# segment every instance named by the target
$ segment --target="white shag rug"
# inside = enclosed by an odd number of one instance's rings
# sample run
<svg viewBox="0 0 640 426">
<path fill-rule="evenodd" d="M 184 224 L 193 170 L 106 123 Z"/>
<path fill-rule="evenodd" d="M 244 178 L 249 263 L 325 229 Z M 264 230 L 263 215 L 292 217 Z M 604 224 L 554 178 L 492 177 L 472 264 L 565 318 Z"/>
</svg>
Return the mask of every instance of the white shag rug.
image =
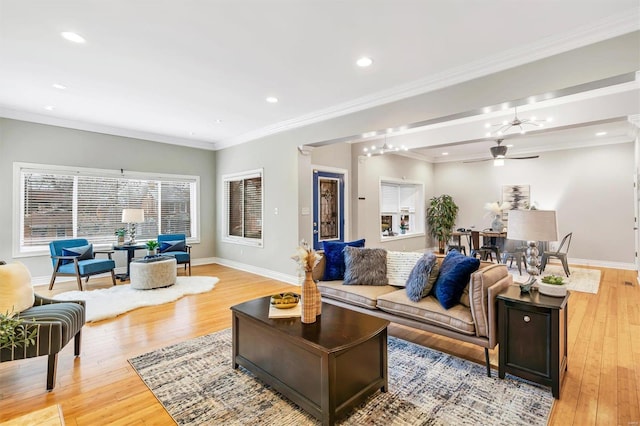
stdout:
<svg viewBox="0 0 640 426">
<path fill-rule="evenodd" d="M 74 291 L 66 292 L 53 296 L 53 299 L 66 301 L 71 300 L 86 300 L 86 322 L 93 322 L 114 317 L 137 308 L 162 304 L 172 302 L 186 295 L 208 292 L 214 288 L 219 279 L 215 277 L 201 276 L 178 276 L 173 286 L 149 290 L 142 290 L 132 289 L 130 284 L 118 285 L 112 287 L 87 291 Z"/>
<path fill-rule="evenodd" d="M 552 275 L 562 276 L 568 282 L 567 289 L 571 291 L 576 291 L 596 294 L 598 293 L 601 276 L 601 271 L 593 269 L 579 268 L 570 266 L 570 275 L 567 279 L 561 264 L 548 264 L 541 276 Z M 527 282 L 529 275 L 523 268 L 523 274 L 519 275 L 515 262 L 512 268 L 508 268 L 514 278 L 515 283 Z"/>
</svg>

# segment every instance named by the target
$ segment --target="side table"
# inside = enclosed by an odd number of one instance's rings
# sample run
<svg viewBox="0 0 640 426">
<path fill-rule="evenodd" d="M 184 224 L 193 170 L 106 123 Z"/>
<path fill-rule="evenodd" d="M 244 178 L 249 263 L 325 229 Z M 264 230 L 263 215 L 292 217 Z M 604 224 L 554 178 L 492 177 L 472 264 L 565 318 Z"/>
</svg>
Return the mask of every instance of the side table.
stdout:
<svg viewBox="0 0 640 426">
<path fill-rule="evenodd" d="M 127 250 L 127 270 L 126 274 L 118 274 L 117 277 L 122 281 L 128 280 L 130 273 L 130 264 L 135 255 L 135 251 L 139 249 L 144 249 L 147 247 L 142 244 L 124 244 L 122 245 L 113 245 L 113 249 L 122 251 L 123 250 Z"/>
<path fill-rule="evenodd" d="M 498 302 L 499 350 L 499 377 L 504 378 L 507 373 L 551 387 L 553 397 L 559 400 L 561 383 L 567 368 L 567 338 L 568 294 L 564 297 L 545 296 L 536 291 L 529 293 L 521 293 L 519 286 L 510 286 L 497 296 Z"/>
</svg>

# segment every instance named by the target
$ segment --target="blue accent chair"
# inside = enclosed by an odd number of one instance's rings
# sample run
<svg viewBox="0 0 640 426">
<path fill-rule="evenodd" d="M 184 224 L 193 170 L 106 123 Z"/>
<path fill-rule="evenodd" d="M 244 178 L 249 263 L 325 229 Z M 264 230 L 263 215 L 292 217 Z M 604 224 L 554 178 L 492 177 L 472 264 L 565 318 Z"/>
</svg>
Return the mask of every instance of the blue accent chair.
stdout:
<svg viewBox="0 0 640 426">
<path fill-rule="evenodd" d="M 176 259 L 177 264 L 183 264 L 186 273 L 188 267 L 188 275 L 191 276 L 191 269 L 190 254 L 191 246 L 186 244 L 186 234 L 159 234 L 157 240 L 160 245 L 159 249 L 159 253 L 164 256 L 170 256 Z"/>
<path fill-rule="evenodd" d="M 114 287 L 116 284 L 114 270 L 116 266 L 115 261 L 111 259 L 113 251 L 92 251 L 85 259 L 84 256 L 66 254 L 75 248 L 89 246 L 89 242 L 85 239 L 68 239 L 54 241 L 49 244 L 53 268 L 53 273 L 50 281 L 49 290 L 52 290 L 55 280 L 58 275 L 65 276 L 74 276 L 76 277 L 79 290 L 83 290 L 81 278 L 86 277 L 85 285 L 88 281 L 90 276 L 103 273 L 110 272 Z M 95 254 L 106 254 L 108 259 L 99 259 L 95 258 Z"/>
</svg>

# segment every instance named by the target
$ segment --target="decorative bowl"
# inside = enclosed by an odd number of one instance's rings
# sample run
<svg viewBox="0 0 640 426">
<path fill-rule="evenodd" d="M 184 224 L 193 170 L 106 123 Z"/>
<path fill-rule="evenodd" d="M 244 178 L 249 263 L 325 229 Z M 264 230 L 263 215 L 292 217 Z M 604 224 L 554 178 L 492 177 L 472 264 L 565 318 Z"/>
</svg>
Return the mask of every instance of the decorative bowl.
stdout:
<svg viewBox="0 0 640 426">
<path fill-rule="evenodd" d="M 539 293 L 549 296 L 558 297 L 562 297 L 566 296 L 567 292 L 567 280 L 562 279 L 562 284 L 552 284 L 546 283 L 541 280 L 545 278 L 544 276 L 542 279 L 539 279 L 537 285 Z"/>
<path fill-rule="evenodd" d="M 290 292 L 282 293 L 272 295 L 270 300 L 270 304 L 276 308 L 281 309 L 289 309 L 294 307 L 298 304 L 300 299 L 300 295 Z"/>
</svg>

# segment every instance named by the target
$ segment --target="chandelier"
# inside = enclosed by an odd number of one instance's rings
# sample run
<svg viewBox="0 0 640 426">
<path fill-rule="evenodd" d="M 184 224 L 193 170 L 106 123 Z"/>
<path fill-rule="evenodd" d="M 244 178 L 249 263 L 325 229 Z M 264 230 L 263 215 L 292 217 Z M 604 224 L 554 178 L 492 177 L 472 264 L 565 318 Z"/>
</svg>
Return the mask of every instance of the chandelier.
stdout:
<svg viewBox="0 0 640 426">
<path fill-rule="evenodd" d="M 544 127 L 545 123 L 553 121 L 550 117 L 545 120 L 540 120 L 533 116 L 527 119 L 519 118 L 517 114 L 517 107 L 514 107 L 514 118 L 510 121 L 505 120 L 501 123 L 496 124 L 486 123 L 484 128 L 493 129 L 486 133 L 486 137 L 499 136 L 503 135 L 513 130 L 514 130 L 524 135 L 528 129 L 539 127 Z M 526 127 L 531 126 L 533 127 Z"/>
<path fill-rule="evenodd" d="M 409 149 L 403 145 L 399 146 L 395 146 L 392 144 L 388 144 L 386 140 L 386 135 L 385 140 L 382 146 L 378 147 L 374 145 L 368 147 L 364 147 L 363 151 L 367 157 L 382 155 L 386 153 L 389 153 L 403 151 L 408 151 Z"/>
</svg>

